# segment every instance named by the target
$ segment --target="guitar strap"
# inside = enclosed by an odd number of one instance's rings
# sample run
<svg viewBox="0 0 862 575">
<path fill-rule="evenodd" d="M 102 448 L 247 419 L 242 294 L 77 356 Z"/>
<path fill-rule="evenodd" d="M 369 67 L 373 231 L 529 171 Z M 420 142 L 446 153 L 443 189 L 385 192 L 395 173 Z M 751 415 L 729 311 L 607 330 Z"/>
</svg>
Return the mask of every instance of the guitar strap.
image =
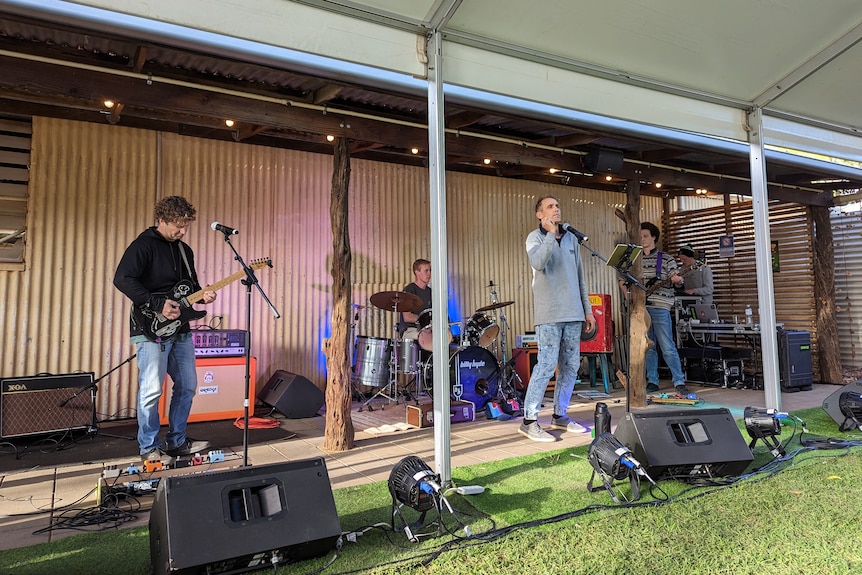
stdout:
<svg viewBox="0 0 862 575">
<path fill-rule="evenodd" d="M 178 245 L 181 256 L 189 275 L 189 279 L 196 283 L 198 283 L 190 267 L 183 245 L 182 241 L 178 241 Z"/>
<path fill-rule="evenodd" d="M 663 253 L 662 251 L 658 251 L 657 255 L 656 268 L 656 276 L 654 276 L 658 279 L 661 279 L 662 263 Z"/>
</svg>

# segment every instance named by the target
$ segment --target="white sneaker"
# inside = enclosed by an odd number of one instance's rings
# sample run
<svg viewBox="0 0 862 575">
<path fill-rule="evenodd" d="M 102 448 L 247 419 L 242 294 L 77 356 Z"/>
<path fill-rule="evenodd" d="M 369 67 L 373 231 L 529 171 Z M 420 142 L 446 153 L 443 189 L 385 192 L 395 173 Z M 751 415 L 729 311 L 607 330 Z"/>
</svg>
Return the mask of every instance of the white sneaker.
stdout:
<svg viewBox="0 0 862 575">
<path fill-rule="evenodd" d="M 533 422 L 528 425 L 523 423 L 519 427 L 518 432 L 530 439 L 539 442 L 555 442 L 557 439 L 552 435 L 543 430 L 539 425 L 538 422 Z"/>
<path fill-rule="evenodd" d="M 554 415 L 551 420 L 550 428 L 563 430 L 572 433 L 587 433 L 588 429 L 567 417 L 568 416 L 559 416 Z"/>
</svg>

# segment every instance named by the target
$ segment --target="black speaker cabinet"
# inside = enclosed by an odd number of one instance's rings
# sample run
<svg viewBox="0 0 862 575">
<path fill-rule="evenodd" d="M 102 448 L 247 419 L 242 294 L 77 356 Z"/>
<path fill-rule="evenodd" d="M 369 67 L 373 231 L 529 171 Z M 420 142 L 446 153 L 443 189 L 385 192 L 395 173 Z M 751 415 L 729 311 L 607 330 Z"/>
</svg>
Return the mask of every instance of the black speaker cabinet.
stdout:
<svg viewBox="0 0 862 575">
<path fill-rule="evenodd" d="M 719 477 L 740 475 L 753 460 L 753 455 L 729 411 L 724 408 L 693 410 L 649 410 L 627 413 L 615 429 L 615 436 L 632 451 L 634 456 L 654 479 L 664 476 L 671 477 Z"/>
<path fill-rule="evenodd" d="M 840 427 L 846 418 L 841 412 L 839 405 L 840 395 L 844 392 L 853 392 L 862 394 L 862 380 L 858 380 L 849 384 L 838 386 L 835 392 L 830 395 L 823 401 L 822 406 L 826 412 Z"/>
<path fill-rule="evenodd" d="M 807 391 L 812 389 L 813 379 L 810 336 L 808 331 L 778 330 L 778 346 L 780 386 L 783 391 L 790 392 Z"/>
<path fill-rule="evenodd" d="M 12 437 L 86 428 L 94 423 L 94 389 L 84 389 L 94 382 L 94 373 L 83 373 L 59 375 L 41 375 L 37 376 L 0 379 L 0 437 Z"/>
<path fill-rule="evenodd" d="M 323 555 L 335 547 L 341 531 L 324 458 L 311 459 L 220 471 L 163 477 L 159 482 L 149 520 L 151 562 L 154 574 L 240 573 L 296 560 L 302 560 Z"/>
<path fill-rule="evenodd" d="M 622 151 L 600 148 L 589 151 L 582 159 L 582 164 L 588 171 L 596 173 L 602 173 L 617 174 L 622 172 L 624 159 L 624 155 Z"/>
<path fill-rule="evenodd" d="M 313 383 L 305 377 L 282 370 L 277 370 L 256 397 L 262 402 L 273 407 L 287 418 L 296 419 L 314 417 L 324 404 L 324 392 Z"/>
</svg>

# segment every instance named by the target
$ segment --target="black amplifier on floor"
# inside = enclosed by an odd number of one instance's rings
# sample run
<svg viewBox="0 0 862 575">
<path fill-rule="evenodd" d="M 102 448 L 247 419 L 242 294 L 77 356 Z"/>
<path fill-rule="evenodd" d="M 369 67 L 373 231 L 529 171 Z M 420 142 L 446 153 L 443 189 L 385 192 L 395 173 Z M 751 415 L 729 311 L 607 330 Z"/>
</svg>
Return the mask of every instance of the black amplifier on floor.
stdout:
<svg viewBox="0 0 862 575">
<path fill-rule="evenodd" d="M 196 357 L 228 357 L 245 356 L 247 344 L 246 330 L 196 330 L 192 332 L 194 341 Z"/>
<path fill-rule="evenodd" d="M 812 389 L 813 379 L 810 334 L 806 331 L 781 330 L 777 332 L 778 345 L 780 385 L 782 390 L 786 392 L 806 391 Z"/>
</svg>

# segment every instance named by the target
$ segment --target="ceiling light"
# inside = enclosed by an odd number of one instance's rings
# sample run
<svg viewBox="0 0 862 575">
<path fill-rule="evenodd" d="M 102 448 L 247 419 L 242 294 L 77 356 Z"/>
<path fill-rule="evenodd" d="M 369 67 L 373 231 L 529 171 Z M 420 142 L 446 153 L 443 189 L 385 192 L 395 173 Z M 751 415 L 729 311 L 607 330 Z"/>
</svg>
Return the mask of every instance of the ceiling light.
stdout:
<svg viewBox="0 0 862 575">
<path fill-rule="evenodd" d="M 115 102 L 111 100 L 105 100 L 103 103 L 104 106 L 109 109 L 113 108 L 115 104 Z"/>
<path fill-rule="evenodd" d="M 655 182 L 654 186 L 656 187 L 654 188 L 660 189 L 662 187 L 662 183 L 660 182 Z"/>
<path fill-rule="evenodd" d="M 550 168 L 549 171 L 549 173 L 554 174 L 559 172 L 560 170 L 556 168 Z"/>
<path fill-rule="evenodd" d="M 231 119 L 226 119 L 224 122 L 227 127 L 233 127 L 235 122 Z"/>
<path fill-rule="evenodd" d="M 333 142 L 336 136 L 329 134 L 327 135 L 326 136 L 326 140 L 329 142 Z"/>
<path fill-rule="evenodd" d="M 606 175 L 608 176 L 605 176 L 606 181 L 610 182 L 613 179 L 611 175 Z"/>
<path fill-rule="evenodd" d="M 411 153 L 415 155 L 419 153 L 419 149 L 417 147 L 413 147 L 412 149 L 411 147 Z"/>
<path fill-rule="evenodd" d="M 484 157 L 483 162 L 485 165 L 489 165 L 491 163 L 491 159 L 489 158 L 485 158 Z"/>
</svg>

